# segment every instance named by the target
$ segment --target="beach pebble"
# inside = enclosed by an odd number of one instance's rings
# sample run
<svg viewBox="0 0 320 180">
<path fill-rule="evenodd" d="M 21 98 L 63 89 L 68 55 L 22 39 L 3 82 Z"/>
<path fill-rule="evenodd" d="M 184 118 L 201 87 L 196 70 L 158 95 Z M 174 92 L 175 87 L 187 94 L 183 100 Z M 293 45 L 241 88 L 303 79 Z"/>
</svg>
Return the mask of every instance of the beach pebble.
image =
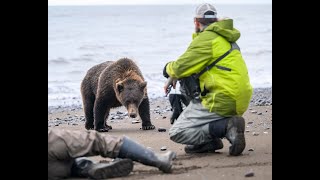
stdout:
<svg viewBox="0 0 320 180">
<path fill-rule="evenodd" d="M 254 172 L 249 172 L 245 174 L 245 177 L 250 177 L 254 176 Z"/>
<path fill-rule="evenodd" d="M 140 123 L 141 122 L 137 120 L 133 120 L 135 121 L 132 121 L 132 124 Z"/>
<path fill-rule="evenodd" d="M 265 132 L 262 133 L 267 134 L 269 133 L 265 131 Z"/>
<path fill-rule="evenodd" d="M 163 116 L 163 119 L 166 119 L 166 116 Z"/>
<path fill-rule="evenodd" d="M 261 111 L 259 114 L 258 112 L 258 115 L 262 115 Z"/>
<path fill-rule="evenodd" d="M 248 151 L 255 151 L 253 150 L 255 149 L 252 148 L 248 149 Z"/>
<path fill-rule="evenodd" d="M 162 146 L 160 150 L 163 151 L 167 150 L 167 148 L 168 147 L 164 146 L 163 147 Z"/>
<path fill-rule="evenodd" d="M 254 135 L 252 136 L 258 136 L 260 134 L 256 132 L 251 133 Z"/>
<path fill-rule="evenodd" d="M 250 121 L 246 124 L 253 124 L 253 121 Z"/>
<path fill-rule="evenodd" d="M 257 111 L 253 110 L 252 109 L 251 113 L 257 113 Z"/>
<path fill-rule="evenodd" d="M 246 132 L 250 132 L 250 130 L 246 130 Z"/>
<path fill-rule="evenodd" d="M 158 130 L 160 132 L 166 132 L 166 129 L 161 127 L 159 127 Z"/>
</svg>

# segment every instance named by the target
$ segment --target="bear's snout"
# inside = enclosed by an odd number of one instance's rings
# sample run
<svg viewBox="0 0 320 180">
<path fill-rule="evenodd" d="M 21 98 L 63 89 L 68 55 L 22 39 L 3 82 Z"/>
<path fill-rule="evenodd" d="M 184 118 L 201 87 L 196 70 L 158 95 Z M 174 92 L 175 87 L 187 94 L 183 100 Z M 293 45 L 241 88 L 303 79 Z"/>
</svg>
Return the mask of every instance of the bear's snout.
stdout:
<svg viewBox="0 0 320 180">
<path fill-rule="evenodd" d="M 129 104 L 127 108 L 128 112 L 128 116 L 132 118 L 136 118 L 137 116 L 138 111 L 138 107 L 134 104 Z"/>
<path fill-rule="evenodd" d="M 128 115 L 132 118 L 134 118 L 138 115 L 137 114 L 133 112 Z"/>
</svg>

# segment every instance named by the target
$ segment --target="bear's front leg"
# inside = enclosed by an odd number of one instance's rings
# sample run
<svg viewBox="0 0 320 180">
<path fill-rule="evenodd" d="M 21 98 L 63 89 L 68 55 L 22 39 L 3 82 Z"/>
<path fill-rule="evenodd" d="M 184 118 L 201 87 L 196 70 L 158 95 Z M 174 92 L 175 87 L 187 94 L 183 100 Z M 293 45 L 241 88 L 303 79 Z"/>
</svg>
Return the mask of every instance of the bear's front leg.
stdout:
<svg viewBox="0 0 320 180">
<path fill-rule="evenodd" d="M 110 130 L 112 129 L 112 126 L 107 125 L 107 121 L 108 119 L 109 113 L 105 113 L 105 118 L 104 116 L 105 122 L 106 129 L 107 127 L 109 131 Z"/>
<path fill-rule="evenodd" d="M 139 115 L 142 121 L 142 129 L 145 130 L 151 130 L 155 129 L 155 126 L 151 124 L 150 117 L 150 107 L 148 98 L 145 98 L 141 103 L 139 107 Z"/>
<path fill-rule="evenodd" d="M 110 111 L 110 107 L 108 107 L 107 99 L 105 99 L 100 97 L 96 99 L 94 107 L 94 129 L 99 132 L 108 132 L 109 128 L 106 125 L 106 121 L 108 117 Z"/>
</svg>

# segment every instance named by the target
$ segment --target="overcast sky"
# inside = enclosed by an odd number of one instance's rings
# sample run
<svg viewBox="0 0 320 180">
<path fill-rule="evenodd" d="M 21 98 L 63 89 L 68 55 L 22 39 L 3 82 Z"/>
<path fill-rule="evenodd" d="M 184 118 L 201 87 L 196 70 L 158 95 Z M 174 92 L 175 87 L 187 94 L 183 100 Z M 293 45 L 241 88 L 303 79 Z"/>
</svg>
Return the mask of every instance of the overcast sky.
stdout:
<svg viewBox="0 0 320 180">
<path fill-rule="evenodd" d="M 120 5 L 127 4 L 197 4 L 206 2 L 216 4 L 221 4 L 230 3 L 234 4 L 245 3 L 257 3 L 272 4 L 272 0 L 210 0 L 212 1 L 204 0 L 48 0 L 48 5 L 99 5 L 118 4 L 122 4 Z"/>
</svg>

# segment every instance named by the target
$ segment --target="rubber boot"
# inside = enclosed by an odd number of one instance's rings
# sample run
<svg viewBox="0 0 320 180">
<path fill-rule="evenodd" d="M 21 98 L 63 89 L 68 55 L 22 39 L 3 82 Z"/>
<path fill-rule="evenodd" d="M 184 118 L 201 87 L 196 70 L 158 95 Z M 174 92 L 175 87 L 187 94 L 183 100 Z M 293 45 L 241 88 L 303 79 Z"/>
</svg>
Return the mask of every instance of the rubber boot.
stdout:
<svg viewBox="0 0 320 180">
<path fill-rule="evenodd" d="M 157 167 L 162 171 L 165 173 L 170 173 L 171 171 L 172 164 L 172 160 L 176 158 L 176 153 L 171 151 L 169 151 L 163 154 L 158 154 L 147 148 L 126 137 L 123 138 L 123 143 L 120 148 L 120 151 L 118 157 L 121 158 L 128 158 L 146 165 Z"/>
<path fill-rule="evenodd" d="M 133 164 L 132 160 L 128 159 L 115 159 L 115 161 L 108 163 L 95 163 L 89 159 L 85 157 L 81 157 L 76 159 L 72 167 L 72 176 L 77 177 L 88 177 L 94 179 L 103 179 L 110 178 L 127 176 L 133 169 Z"/>
<path fill-rule="evenodd" d="M 243 117 L 230 117 L 228 123 L 227 128 L 226 137 L 231 144 L 231 145 L 229 148 L 229 154 L 235 156 L 237 156 L 241 154 L 245 148 L 246 145 L 244 132 L 245 128 L 245 121 Z"/>
<path fill-rule="evenodd" d="M 243 151 L 246 145 L 244 133 L 245 127 L 245 121 L 243 117 L 239 117 L 235 116 L 234 117 L 226 118 L 216 121 L 210 122 L 209 127 L 209 131 L 211 135 L 211 136 L 215 137 L 220 138 L 226 137 L 227 139 L 231 144 L 229 148 L 229 154 L 235 156 L 236 156 L 240 155 Z"/>
<path fill-rule="evenodd" d="M 205 144 L 197 145 L 186 145 L 184 149 L 186 153 L 200 153 L 215 152 L 215 150 L 218 150 L 223 148 L 223 144 L 220 138 L 215 138 L 210 142 Z"/>
</svg>

